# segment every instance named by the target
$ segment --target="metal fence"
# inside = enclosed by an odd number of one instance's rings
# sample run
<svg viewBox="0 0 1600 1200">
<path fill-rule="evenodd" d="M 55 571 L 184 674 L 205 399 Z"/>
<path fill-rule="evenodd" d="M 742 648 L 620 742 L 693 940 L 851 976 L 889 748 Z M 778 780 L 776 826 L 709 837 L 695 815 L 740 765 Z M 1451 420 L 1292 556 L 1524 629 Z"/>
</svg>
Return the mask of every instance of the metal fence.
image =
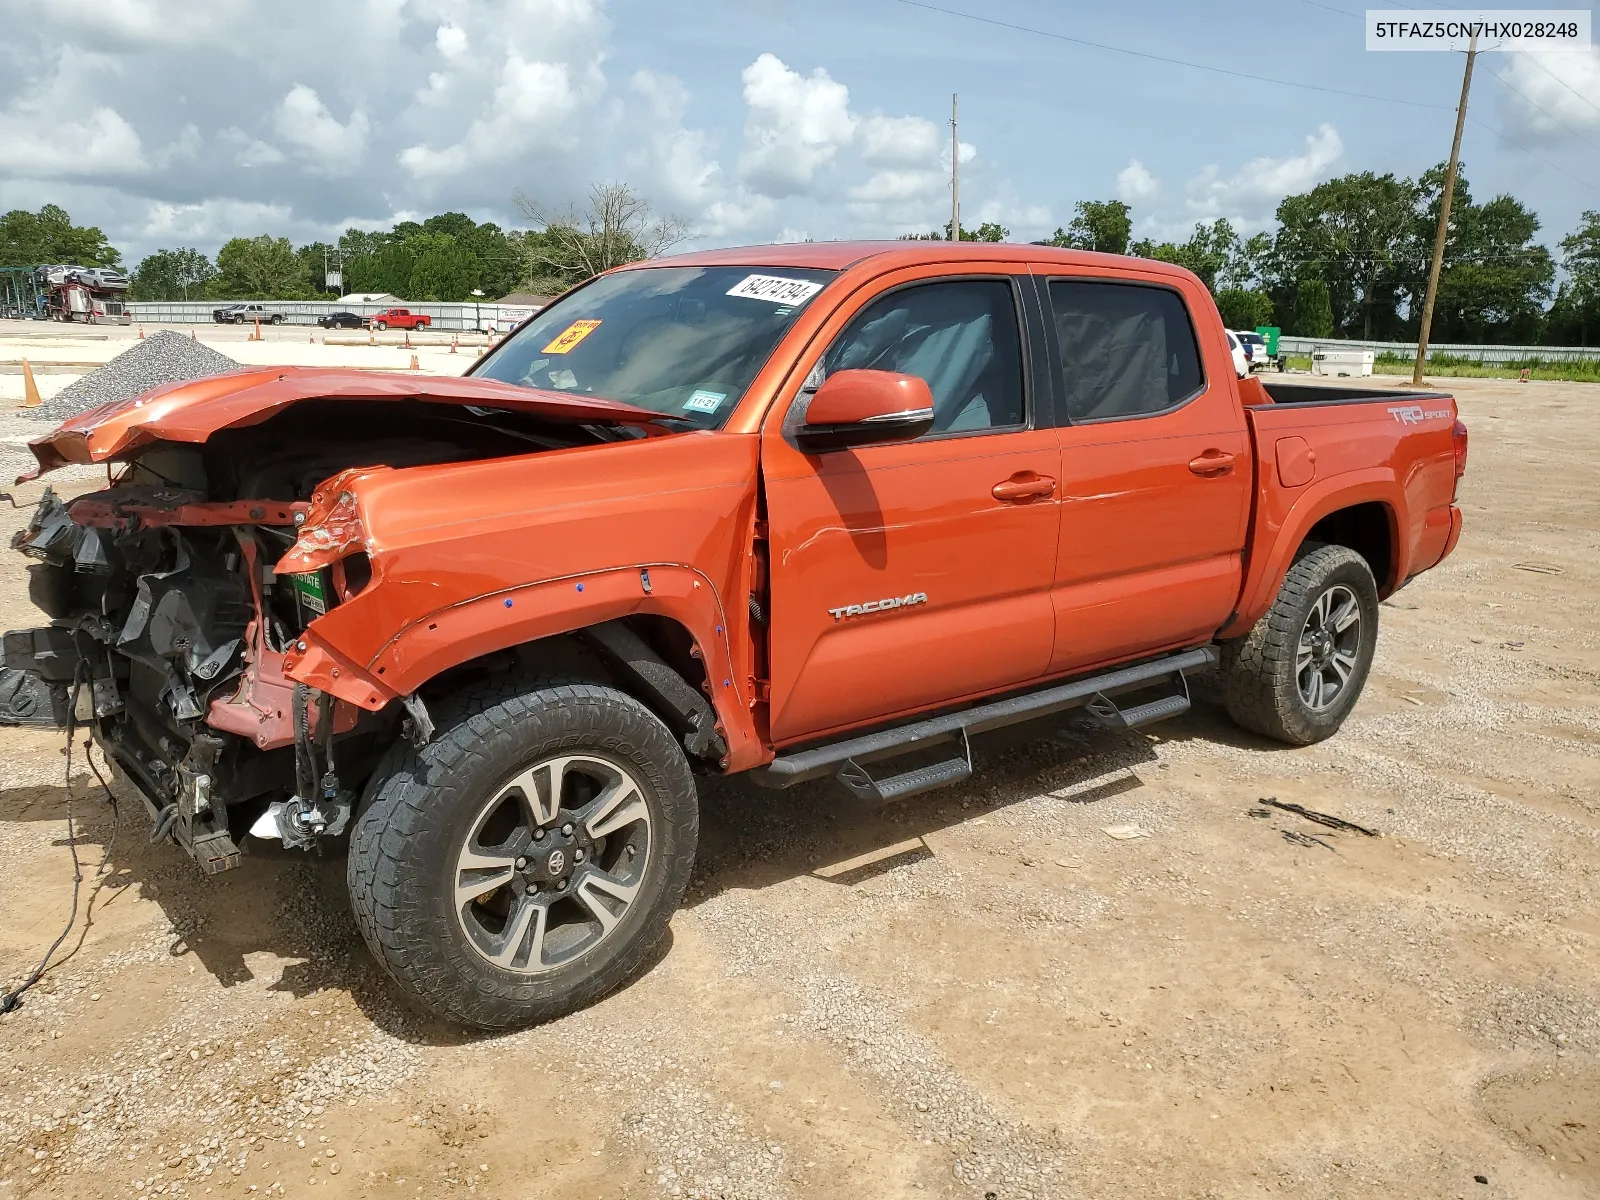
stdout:
<svg viewBox="0 0 1600 1200">
<path fill-rule="evenodd" d="M 1507 346 L 1503 345 L 1429 344 L 1429 359 L 1446 356 L 1487 364 L 1516 363 L 1532 361 L 1549 362 L 1600 361 L 1600 347 Z M 1319 349 L 1371 350 L 1378 354 L 1391 354 L 1404 359 L 1415 360 L 1416 343 L 1398 343 L 1377 341 L 1303 338 L 1284 335 L 1279 340 L 1280 352 L 1292 355 L 1308 355 Z"/>
<path fill-rule="evenodd" d="M 286 325 L 314 325 L 320 317 L 337 312 L 351 312 L 363 317 L 377 316 L 392 307 L 404 307 L 414 313 L 428 315 L 433 329 L 447 331 L 485 331 L 492 327 L 501 333 L 538 311 L 535 307 L 465 303 L 369 304 L 316 301 L 262 301 L 263 313 L 281 315 Z M 126 307 L 135 322 L 155 324 L 211 324 L 214 310 L 226 307 L 232 302 L 209 301 L 128 302 Z"/>
</svg>

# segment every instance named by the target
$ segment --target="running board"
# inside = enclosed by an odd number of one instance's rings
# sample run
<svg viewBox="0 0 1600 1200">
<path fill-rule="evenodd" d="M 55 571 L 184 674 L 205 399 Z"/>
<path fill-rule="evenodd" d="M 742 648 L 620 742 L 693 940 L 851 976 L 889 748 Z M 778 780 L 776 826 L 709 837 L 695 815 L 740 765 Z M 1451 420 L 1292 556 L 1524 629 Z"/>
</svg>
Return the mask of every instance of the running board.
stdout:
<svg viewBox="0 0 1600 1200">
<path fill-rule="evenodd" d="M 1192 707 L 1186 678 L 1179 672 L 1178 679 L 1183 689 L 1182 693 L 1162 697 L 1125 709 L 1121 708 L 1108 696 L 1098 692 L 1085 706 L 1089 713 L 1109 729 L 1131 729 L 1183 713 Z"/>
<path fill-rule="evenodd" d="M 874 761 L 950 742 L 963 743 L 972 735 L 1090 705 L 1097 699 L 1111 705 L 1110 696 L 1175 676 L 1182 682 L 1184 672 L 1214 667 L 1220 659 L 1215 645 L 1206 645 L 1176 654 L 928 718 L 905 725 L 789 753 L 748 774 L 751 781 L 764 787 L 783 788 L 837 773 L 848 788 L 859 795 L 858 786 L 844 777 L 847 770 L 853 779 L 864 776 L 879 796 L 889 789 L 896 799 L 971 776 L 970 754 L 873 783 L 862 768 Z M 1183 681 L 1184 695 L 1169 696 L 1122 711 L 1113 706 L 1117 728 L 1129 728 L 1188 710 L 1187 684 Z M 966 774 L 958 774 L 956 764 L 963 764 Z M 1091 708 L 1103 723 L 1109 719 Z M 940 781 L 922 786 L 931 777 Z"/>
<path fill-rule="evenodd" d="M 970 746 L 964 734 L 962 740 L 964 753 L 953 758 L 920 767 L 898 774 L 875 780 L 865 768 L 853 760 L 847 760 L 838 770 L 836 779 L 859 800 L 871 805 L 883 805 L 934 789 L 964 781 L 973 775 Z"/>
</svg>

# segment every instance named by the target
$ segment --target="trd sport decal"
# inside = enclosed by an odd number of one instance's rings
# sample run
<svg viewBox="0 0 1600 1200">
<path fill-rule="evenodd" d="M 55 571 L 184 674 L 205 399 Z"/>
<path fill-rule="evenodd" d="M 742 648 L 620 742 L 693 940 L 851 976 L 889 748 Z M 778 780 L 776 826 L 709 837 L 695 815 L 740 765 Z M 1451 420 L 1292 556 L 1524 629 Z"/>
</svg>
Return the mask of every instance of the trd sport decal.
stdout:
<svg viewBox="0 0 1600 1200">
<path fill-rule="evenodd" d="M 828 610 L 836 621 L 851 617 L 880 612 L 885 612 L 909 606 L 928 603 L 928 596 L 924 591 L 900 597 L 893 597 L 865 603 L 834 608 Z"/>
</svg>

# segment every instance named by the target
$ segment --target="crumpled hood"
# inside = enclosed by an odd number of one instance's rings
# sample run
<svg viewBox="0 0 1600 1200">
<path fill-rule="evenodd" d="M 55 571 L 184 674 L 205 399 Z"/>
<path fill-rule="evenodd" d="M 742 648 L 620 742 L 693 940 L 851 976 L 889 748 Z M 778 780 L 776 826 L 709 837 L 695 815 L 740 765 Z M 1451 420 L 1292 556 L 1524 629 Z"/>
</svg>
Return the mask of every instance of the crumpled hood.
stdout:
<svg viewBox="0 0 1600 1200">
<path fill-rule="evenodd" d="M 659 414 L 622 402 L 522 387 L 504 382 L 467 377 L 425 376 L 346 369 L 276 367 L 235 372 L 199 380 L 165 385 L 129 399 L 111 403 L 71 417 L 52 433 L 29 443 L 39 467 L 17 481 L 24 482 L 67 463 L 96 463 L 120 458 L 155 440 L 202 443 L 219 430 L 259 424 L 295 402 L 312 399 L 410 400 L 521 411 L 567 422 L 647 425 L 660 419 Z"/>
</svg>

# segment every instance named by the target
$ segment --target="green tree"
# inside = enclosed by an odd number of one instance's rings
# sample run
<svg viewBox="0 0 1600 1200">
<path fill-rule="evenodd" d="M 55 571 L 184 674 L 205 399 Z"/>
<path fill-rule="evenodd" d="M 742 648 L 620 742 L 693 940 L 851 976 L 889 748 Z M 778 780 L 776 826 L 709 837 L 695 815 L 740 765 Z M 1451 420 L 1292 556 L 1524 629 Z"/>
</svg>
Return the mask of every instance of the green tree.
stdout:
<svg viewBox="0 0 1600 1200">
<path fill-rule="evenodd" d="M 236 237 L 225 243 L 217 254 L 218 273 L 213 290 L 218 297 L 233 299 L 291 299 L 307 297 L 311 293 L 289 239 L 263 235 L 252 238 Z"/>
<path fill-rule="evenodd" d="M 161 249 L 145 257 L 131 276 L 131 296 L 138 300 L 187 300 L 199 298 L 204 294 L 207 285 L 217 274 L 217 269 L 203 253 L 193 248 L 181 248 L 174 250 Z"/>
<path fill-rule="evenodd" d="M 1591 334 L 1600 334 L 1600 212 L 1589 210 L 1582 213 L 1579 227 L 1560 242 L 1562 265 L 1568 276 L 1552 307 L 1549 322 L 1563 336 L 1548 339 L 1555 342 L 1574 340 L 1581 346 L 1589 346 Z"/>
<path fill-rule="evenodd" d="M 1250 330 L 1270 324 L 1274 308 L 1272 298 L 1265 291 L 1239 288 L 1223 288 L 1216 293 L 1215 300 L 1226 328 L 1237 330 Z"/>
<path fill-rule="evenodd" d="M 1010 229 L 993 222 L 985 222 L 975 229 L 962 226 L 960 240 L 991 243 L 1004 243 L 1010 236 Z M 951 222 L 946 222 L 942 232 L 929 232 L 916 234 L 902 235 L 901 240 L 950 241 Z"/>
<path fill-rule="evenodd" d="M 1335 326 L 1329 286 L 1320 279 L 1304 278 L 1297 283 L 1287 332 L 1296 336 L 1314 338 L 1328 338 L 1335 334 Z"/>
<path fill-rule="evenodd" d="M 1214 293 L 1218 287 L 1219 276 L 1225 277 L 1240 254 L 1241 246 L 1237 234 L 1226 219 L 1219 218 L 1210 225 L 1197 223 L 1190 238 L 1181 245 L 1169 242 L 1154 243 L 1147 238 L 1134 244 L 1130 251 L 1137 256 L 1172 263 L 1193 271 Z"/>
<path fill-rule="evenodd" d="M 1127 254 L 1132 227 L 1130 206 L 1120 201 L 1078 201 L 1075 206 L 1075 216 L 1064 230 L 1058 227 L 1052 237 L 1043 244 L 1116 254 Z"/>
<path fill-rule="evenodd" d="M 98 227 L 73 225 L 67 212 L 55 204 L 45 204 L 36 214 L 17 209 L 0 216 L 0 266 L 32 266 L 51 263 L 114 267 L 121 266 L 121 256 Z"/>
<path fill-rule="evenodd" d="M 1416 209 L 1419 188 L 1410 180 L 1364 172 L 1323 182 L 1304 194 L 1286 197 L 1276 210 L 1280 227 L 1267 260 L 1281 296 L 1292 296 L 1302 278 L 1316 278 L 1327 284 L 1336 330 L 1347 338 L 1389 338 L 1401 335 L 1399 307 L 1405 282 L 1417 276 Z"/>
<path fill-rule="evenodd" d="M 1473 200 L 1464 169 L 1457 178 L 1431 333 L 1434 342 L 1494 342 L 1525 344 L 1537 338 L 1553 288 L 1555 264 L 1549 249 L 1533 240 L 1542 225 L 1536 215 L 1507 193 L 1480 205 Z M 1418 185 L 1427 202 L 1414 217 L 1412 237 L 1431 254 L 1445 170 L 1441 163 L 1423 174 Z M 1425 288 L 1426 269 L 1419 270 L 1411 292 L 1411 310 L 1420 314 Z"/>
<path fill-rule="evenodd" d="M 416 257 L 405 296 L 410 300 L 464 300 L 478 283 L 479 265 L 475 257 L 452 239 L 441 235 L 439 241 L 422 249 Z"/>
</svg>

